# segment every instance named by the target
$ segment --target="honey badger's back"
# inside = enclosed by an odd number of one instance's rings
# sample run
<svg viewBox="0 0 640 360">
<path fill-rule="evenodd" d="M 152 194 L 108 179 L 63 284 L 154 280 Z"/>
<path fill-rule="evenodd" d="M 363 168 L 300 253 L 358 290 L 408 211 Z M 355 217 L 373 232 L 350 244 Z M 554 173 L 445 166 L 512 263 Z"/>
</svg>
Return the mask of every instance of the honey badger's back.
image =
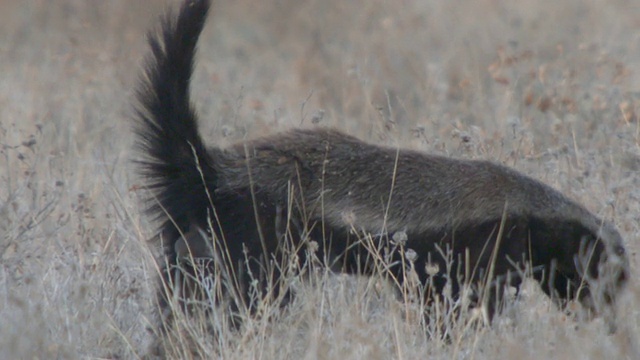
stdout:
<svg viewBox="0 0 640 360">
<path fill-rule="evenodd" d="M 517 261 L 525 259 L 546 270 L 536 275 L 550 294 L 555 292 L 564 298 L 574 298 L 583 277 L 606 278 L 606 286 L 598 292 L 604 298 L 613 299 L 628 276 L 628 262 L 618 232 L 579 205 L 547 186 L 508 168 L 487 162 L 459 160 L 367 144 L 353 137 L 328 129 L 294 130 L 222 149 L 215 147 L 206 149 L 198 133 L 196 114 L 190 104 L 189 85 L 197 39 L 204 25 L 210 1 L 192 0 L 184 4 L 176 21 L 165 19 L 160 35 L 150 35 L 152 54 L 138 94 L 140 107 L 137 125 L 138 143 L 143 153 L 142 172 L 149 180 L 151 213 L 162 222 L 160 236 L 164 243 L 167 262 L 163 284 L 170 290 L 183 285 L 171 283 L 184 272 L 193 274 L 198 269 L 185 258 L 200 257 L 209 259 L 206 272 L 213 273 L 225 269 L 234 277 L 228 289 L 246 295 L 250 278 L 246 270 L 263 281 L 269 276 L 277 282 L 279 268 L 270 268 L 273 260 L 281 258 L 282 241 L 291 241 L 299 250 L 308 233 L 330 253 L 340 257 L 343 271 L 368 271 L 361 261 L 367 258 L 367 250 L 350 231 L 355 230 L 379 235 L 379 245 L 384 246 L 391 233 L 402 231 L 409 235 L 407 245 L 418 252 L 418 275 L 425 282 L 427 259 L 437 257 L 436 246 L 450 247 L 457 257 L 469 250 L 472 267 L 488 268 L 490 251 L 482 250 L 497 243 L 497 231 L 506 213 L 505 230 L 496 262 L 496 276 L 511 270 L 509 259 Z M 390 269 L 400 280 L 405 271 L 396 262 Z M 581 263 L 584 248 L 593 250 L 585 263 Z M 456 274 L 441 273 L 441 279 L 457 279 Z M 189 296 L 192 292 L 179 289 L 179 296 Z"/>
<path fill-rule="evenodd" d="M 227 151 L 224 164 L 219 166 L 222 186 L 231 189 L 246 187 L 249 181 L 249 171 L 254 182 L 267 191 L 280 193 L 286 190 L 289 183 L 301 187 L 306 202 L 311 204 L 322 200 L 326 206 L 324 213 L 325 219 L 335 226 L 345 226 L 341 213 L 352 212 L 358 225 L 370 230 L 382 227 L 383 217 L 387 230 L 396 231 L 409 227 L 417 232 L 440 228 L 448 224 L 479 223 L 501 217 L 507 203 L 507 214 L 517 216 L 535 216 L 545 219 L 561 218 L 583 222 L 594 232 L 602 223 L 585 209 L 548 186 L 506 167 L 485 161 L 472 161 L 425 154 L 420 152 L 372 145 L 335 130 L 314 128 L 293 130 L 241 144 Z"/>
</svg>

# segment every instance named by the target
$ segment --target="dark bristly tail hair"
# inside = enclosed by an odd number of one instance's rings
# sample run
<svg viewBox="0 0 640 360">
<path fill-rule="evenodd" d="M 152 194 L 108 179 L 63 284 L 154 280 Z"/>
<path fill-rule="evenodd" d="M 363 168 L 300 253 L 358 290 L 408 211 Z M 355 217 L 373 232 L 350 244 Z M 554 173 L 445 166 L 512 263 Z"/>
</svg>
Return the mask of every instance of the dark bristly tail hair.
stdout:
<svg viewBox="0 0 640 360">
<path fill-rule="evenodd" d="M 183 3 L 176 20 L 169 14 L 162 19 L 160 32 L 150 32 L 148 39 L 152 52 L 145 65 L 145 73 L 137 92 L 138 106 L 136 110 L 137 118 L 135 129 L 139 153 L 144 156 L 139 162 L 142 174 L 148 181 L 145 186 L 151 191 L 148 200 L 148 210 L 154 219 L 161 222 L 160 236 L 163 240 L 166 256 L 175 257 L 174 241 L 187 230 L 191 219 L 206 219 L 209 200 L 205 184 L 214 190 L 217 176 L 210 163 L 210 158 L 197 129 L 197 115 L 191 103 L 189 85 L 193 70 L 197 41 L 203 29 L 210 6 L 210 0 L 194 0 Z"/>
</svg>

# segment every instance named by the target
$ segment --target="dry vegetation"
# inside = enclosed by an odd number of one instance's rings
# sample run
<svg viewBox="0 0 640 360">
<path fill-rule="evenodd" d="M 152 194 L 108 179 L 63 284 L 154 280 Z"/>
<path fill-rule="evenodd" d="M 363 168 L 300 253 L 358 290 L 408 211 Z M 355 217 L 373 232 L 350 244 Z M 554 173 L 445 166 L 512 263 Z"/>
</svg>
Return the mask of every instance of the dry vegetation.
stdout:
<svg viewBox="0 0 640 360">
<path fill-rule="evenodd" d="M 219 1 L 202 38 L 193 90 L 203 120 L 202 133 L 211 142 L 225 143 L 294 126 L 332 125 L 369 141 L 461 157 L 490 159 L 509 165 L 546 182 L 616 223 L 627 242 L 635 276 L 640 232 L 640 8 L 633 0 L 417 1 L 240 0 Z M 144 185 L 132 167 L 130 118 L 133 90 L 146 48 L 144 34 L 168 4 L 162 1 L 0 0 L 0 327 L 0 359 L 136 358 L 145 354 L 152 340 L 154 279 L 157 269 L 145 240 L 154 227 L 140 214 L 138 199 Z M 640 289 L 634 280 L 621 304 L 619 332 L 609 336 L 601 319 L 587 322 L 558 311 L 531 283 L 510 310 L 489 327 L 461 326 L 450 321 L 448 339 L 430 335 L 435 329 L 419 322 L 419 303 L 402 304 L 378 279 L 353 279 L 317 271 L 304 281 L 294 276 L 287 279 L 298 291 L 298 297 L 284 312 L 270 306 L 235 332 L 221 327 L 217 337 L 204 335 L 197 321 L 186 322 L 181 336 L 166 344 L 168 354 L 181 359 L 199 355 L 229 359 L 416 359 L 420 358 L 517 359 L 640 359 Z"/>
</svg>

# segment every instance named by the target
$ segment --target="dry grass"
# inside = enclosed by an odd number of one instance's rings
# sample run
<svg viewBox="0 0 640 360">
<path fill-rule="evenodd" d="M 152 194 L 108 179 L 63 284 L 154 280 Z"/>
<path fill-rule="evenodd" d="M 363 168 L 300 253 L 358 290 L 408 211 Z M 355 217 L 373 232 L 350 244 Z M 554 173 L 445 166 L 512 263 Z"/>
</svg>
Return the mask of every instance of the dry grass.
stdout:
<svg viewBox="0 0 640 360">
<path fill-rule="evenodd" d="M 618 225 L 630 250 L 633 274 L 637 273 L 640 221 L 640 8 L 629 0 L 501 1 L 371 1 L 360 3 L 317 0 L 240 1 L 218 2 L 202 39 L 193 89 L 195 101 L 203 117 L 202 132 L 211 143 L 223 143 L 312 122 L 335 126 L 370 141 L 469 158 L 485 158 L 510 165 L 552 185 Z M 131 100 L 145 47 L 144 34 L 167 4 L 160 1 L 22 1 L 0 0 L 0 257 L 0 357 L 8 359 L 83 358 L 137 358 L 145 353 L 152 339 L 154 277 L 157 270 L 144 241 L 154 228 L 139 214 L 138 189 L 143 185 L 131 166 Z M 308 359 L 519 358 L 640 359 L 640 289 L 634 280 L 621 306 L 619 332 L 607 336 L 603 321 L 582 322 L 559 312 L 531 283 L 514 306 L 490 327 L 456 328 L 450 342 L 432 336 L 411 307 L 396 300 L 379 280 L 329 276 L 320 270 L 308 280 L 289 278 L 300 294 L 286 312 L 267 307 L 262 316 L 247 318 L 240 331 L 221 331 L 216 338 L 196 331 L 189 343 L 184 338 L 168 348 L 170 355 L 186 358 L 198 353 L 232 359 Z"/>
</svg>

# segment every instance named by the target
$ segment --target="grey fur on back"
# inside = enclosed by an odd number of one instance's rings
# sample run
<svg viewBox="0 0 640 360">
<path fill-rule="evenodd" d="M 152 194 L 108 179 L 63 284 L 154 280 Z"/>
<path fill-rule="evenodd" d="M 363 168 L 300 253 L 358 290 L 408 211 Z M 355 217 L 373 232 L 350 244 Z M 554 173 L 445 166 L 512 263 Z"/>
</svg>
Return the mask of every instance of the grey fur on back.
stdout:
<svg viewBox="0 0 640 360">
<path fill-rule="evenodd" d="M 462 160 L 403 149 L 396 149 L 369 144 L 333 129 L 317 128 L 313 129 L 296 129 L 234 146 L 222 152 L 218 167 L 223 185 L 219 191 L 246 187 L 249 183 L 249 170 L 252 179 L 259 189 L 285 197 L 289 182 L 300 190 L 307 205 L 323 203 L 323 208 L 311 207 L 333 226 L 354 226 L 371 231 L 375 229 L 393 232 L 409 228 L 421 232 L 451 226 L 476 224 L 501 218 L 506 208 L 507 215 L 522 216 L 536 216 L 543 219 L 559 218 L 581 222 L 596 233 L 601 226 L 610 227 L 580 205 L 548 186 L 507 167 L 487 161 Z"/>
</svg>

